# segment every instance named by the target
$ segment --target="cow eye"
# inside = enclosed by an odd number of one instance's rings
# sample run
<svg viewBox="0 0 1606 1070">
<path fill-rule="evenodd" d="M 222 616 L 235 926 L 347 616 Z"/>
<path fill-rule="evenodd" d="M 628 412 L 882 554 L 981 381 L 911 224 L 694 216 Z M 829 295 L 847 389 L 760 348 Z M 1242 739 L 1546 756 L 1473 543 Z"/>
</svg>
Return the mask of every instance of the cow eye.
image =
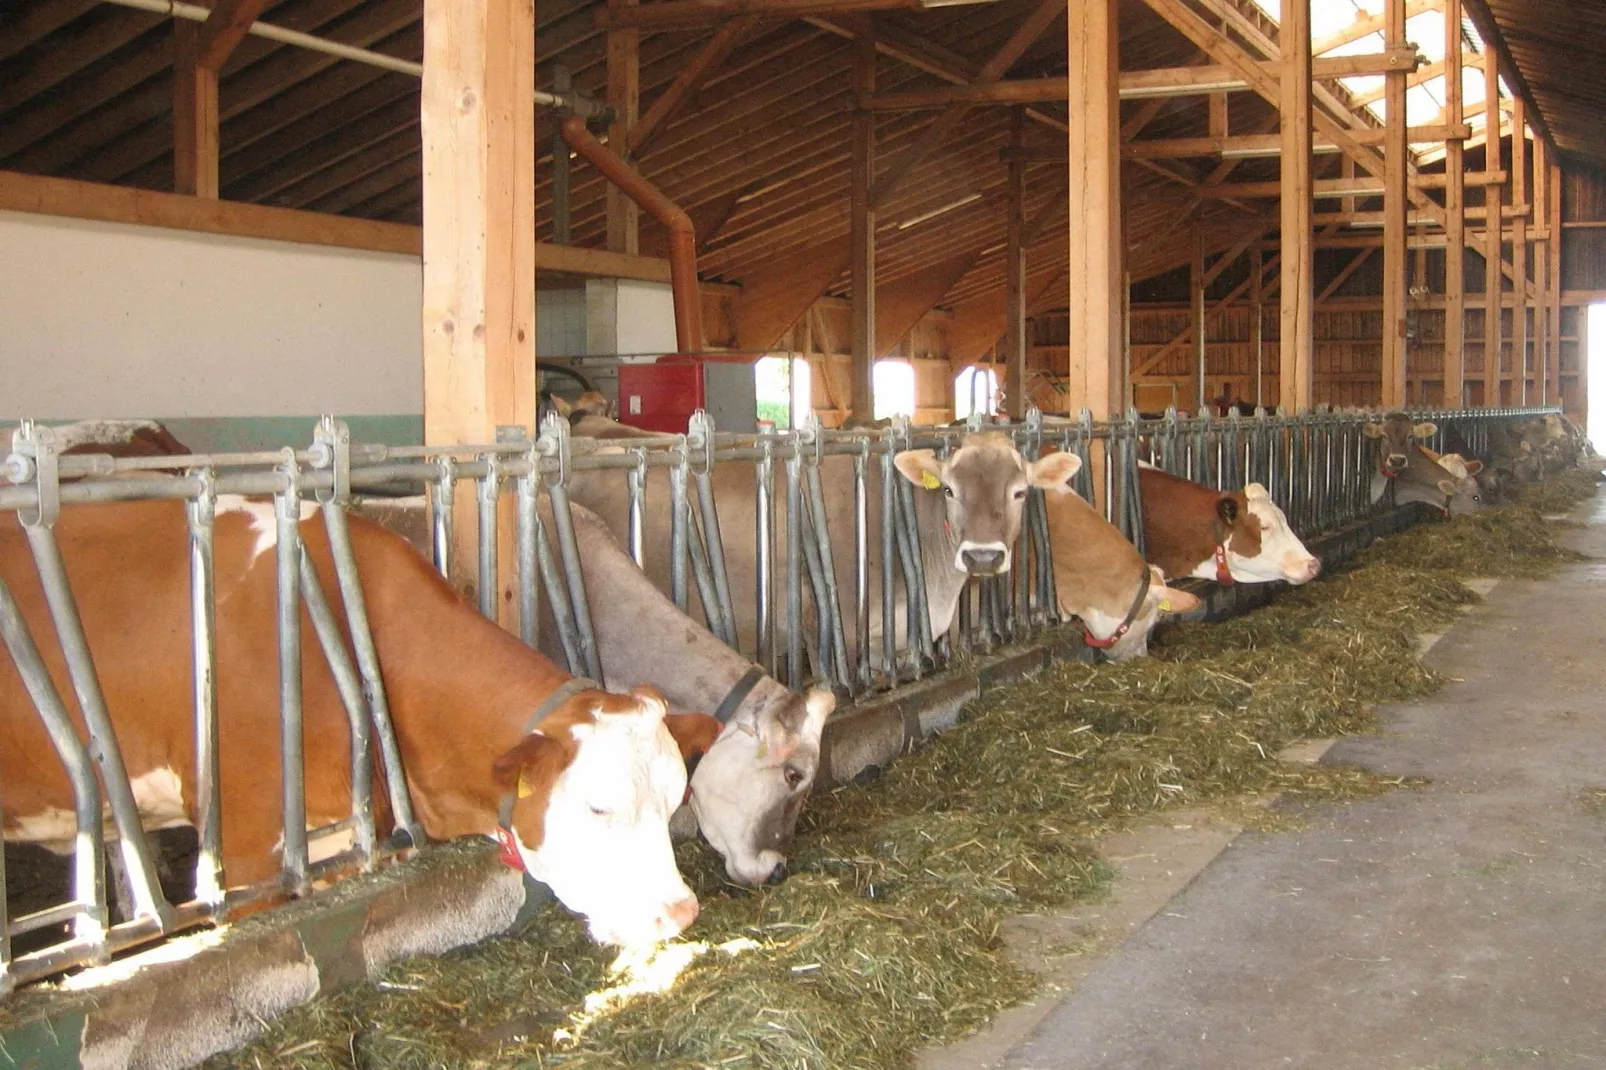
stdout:
<svg viewBox="0 0 1606 1070">
<path fill-rule="evenodd" d="M 795 790 L 804 779 L 804 775 L 802 771 L 795 767 L 791 766 L 786 766 L 783 771 L 784 778 L 789 789 Z"/>
<path fill-rule="evenodd" d="M 953 489 L 950 485 L 944 484 L 942 488 L 944 493 L 947 498 L 951 499 L 955 497 Z"/>
<path fill-rule="evenodd" d="M 1027 488 L 1021 488 L 1013 491 L 1013 500 L 1020 501 L 1025 499 L 1027 495 Z"/>
<path fill-rule="evenodd" d="M 589 808 L 590 812 L 595 816 L 604 817 L 608 816 L 610 812 L 608 808 L 592 804 Z"/>
</svg>

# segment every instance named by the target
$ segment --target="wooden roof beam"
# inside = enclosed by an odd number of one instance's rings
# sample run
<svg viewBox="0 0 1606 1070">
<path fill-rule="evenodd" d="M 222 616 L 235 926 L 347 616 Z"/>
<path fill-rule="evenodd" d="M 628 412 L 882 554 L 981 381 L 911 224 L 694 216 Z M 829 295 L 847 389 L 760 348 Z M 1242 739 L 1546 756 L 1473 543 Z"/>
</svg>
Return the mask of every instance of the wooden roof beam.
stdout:
<svg viewBox="0 0 1606 1070">
<path fill-rule="evenodd" d="M 1350 25 L 1328 37 L 1314 42 L 1311 50 L 1318 63 L 1324 53 L 1384 30 L 1384 15 L 1381 10 L 1375 14 L 1367 14 L 1357 11 L 1356 18 Z M 1407 7 L 1406 15 L 1407 19 L 1423 13 L 1442 10 L 1445 0 L 1411 0 Z"/>
<path fill-rule="evenodd" d="M 960 102 L 944 108 L 917 142 L 898 154 L 874 183 L 871 190 L 871 207 L 879 207 L 886 202 L 907 174 L 948 139 L 965 117 L 968 107 Z M 975 82 L 989 83 L 1001 80 L 1020 58 L 1065 11 L 1064 0 L 1041 0 L 978 72 Z"/>
<path fill-rule="evenodd" d="M 746 16 L 787 19 L 809 16 L 885 10 L 920 10 L 924 5 L 918 0 L 659 0 L 651 4 L 622 8 L 599 8 L 593 12 L 594 25 L 599 29 L 634 29 L 649 31 L 693 28 L 717 24 L 734 17 Z"/>
<path fill-rule="evenodd" d="M 751 16 L 742 16 L 731 20 L 721 27 L 630 129 L 626 138 L 626 159 L 639 158 L 684 101 L 707 76 L 710 71 L 719 65 L 753 28 L 758 20 Z M 601 10 L 631 10 L 626 7 Z"/>
<path fill-rule="evenodd" d="M 1067 79 L 1058 76 L 1033 79 L 954 85 L 938 89 L 882 93 L 858 97 L 857 106 L 875 111 L 916 110 L 962 104 L 968 105 L 1058 102 L 1066 99 Z M 1119 91 L 1122 100 L 1201 95 L 1248 90 L 1248 84 L 1220 65 L 1209 65 L 1122 72 Z M 1421 57 L 1414 49 L 1405 48 L 1386 53 L 1339 57 L 1315 63 L 1318 78 L 1333 79 L 1355 75 L 1373 75 L 1417 67 Z M 1266 61 L 1261 65 L 1270 70 L 1276 65 Z"/>
<path fill-rule="evenodd" d="M 1552 133 L 1543 114 L 1537 106 L 1532 91 L 1521 70 L 1514 62 L 1507 43 L 1492 13 L 1486 0 L 1463 0 L 1463 10 L 1471 19 L 1487 50 L 1493 53 L 1499 73 L 1504 76 L 1512 92 L 1522 97 L 1526 105 L 1528 125 L 1556 158 L 1560 159 L 1560 153 Z"/>
<path fill-rule="evenodd" d="M 245 37 L 270 0 L 219 0 L 199 29 L 196 45 L 196 64 L 215 72 L 219 71 Z"/>
</svg>

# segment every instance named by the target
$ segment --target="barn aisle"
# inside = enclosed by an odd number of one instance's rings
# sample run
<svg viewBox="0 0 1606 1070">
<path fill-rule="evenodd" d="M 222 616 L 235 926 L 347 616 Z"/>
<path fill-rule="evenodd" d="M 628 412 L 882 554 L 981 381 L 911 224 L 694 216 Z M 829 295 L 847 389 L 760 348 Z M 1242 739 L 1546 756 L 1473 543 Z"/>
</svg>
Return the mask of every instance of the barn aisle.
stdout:
<svg viewBox="0 0 1606 1070">
<path fill-rule="evenodd" d="M 1427 661 L 1454 681 L 1427 701 L 1385 709 L 1386 734 L 1342 741 L 1329 756 L 1389 774 L 1432 778 L 1430 787 L 1312 811 L 1302 832 L 1242 835 L 1181 894 L 1101 964 L 996 1065 L 1013 1068 L 1323 1068 L 1442 1070 L 1492 1066 L 1606 1067 L 1606 795 L 1606 499 L 1581 508 L 1586 524 L 1569 542 L 1603 562 L 1569 566 L 1552 581 L 1504 581 L 1432 648 Z"/>
</svg>

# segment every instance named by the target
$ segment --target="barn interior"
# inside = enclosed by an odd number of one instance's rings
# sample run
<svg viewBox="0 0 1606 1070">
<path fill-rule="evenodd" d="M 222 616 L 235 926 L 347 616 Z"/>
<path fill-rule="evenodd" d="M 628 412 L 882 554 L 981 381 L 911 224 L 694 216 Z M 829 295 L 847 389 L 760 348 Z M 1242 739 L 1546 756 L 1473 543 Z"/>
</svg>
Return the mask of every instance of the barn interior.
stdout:
<svg viewBox="0 0 1606 1070">
<path fill-rule="evenodd" d="M 14 249 L 4 269 L 9 362 L 37 367 L 10 397 L 10 416 L 130 415 L 172 419 L 202 447 L 268 444 L 331 409 L 355 419 L 359 438 L 450 441 L 475 408 L 530 425 L 529 365 L 576 368 L 618 402 L 617 368 L 685 352 L 760 365 L 755 390 L 782 427 L 813 410 L 825 425 L 904 412 L 920 423 L 946 422 L 979 407 L 1064 413 L 1269 406 L 1475 407 L 1554 402 L 1581 416 L 1587 402 L 1587 305 L 1602 294 L 1605 148 L 1595 91 L 1573 76 L 1606 41 L 1588 7 L 1479 0 L 1337 0 L 1292 5 L 1284 27 L 1275 0 L 1128 0 L 1118 3 L 731 0 L 645 4 L 544 2 L 528 13 L 459 15 L 408 0 L 252 0 L 175 7 L 166 0 L 14 0 L 0 8 L 0 220 Z M 700 336 L 677 338 L 671 291 L 671 232 L 563 141 L 562 121 L 575 113 L 692 228 Z M 483 152 L 467 151 L 445 127 L 452 89 L 484 79 Z M 431 18 L 445 50 L 460 32 L 498 38 L 521 81 L 460 51 L 425 54 Z M 483 307 L 484 339 L 455 340 L 439 329 L 442 301 Z M 480 382 L 470 399 L 449 393 L 463 369 Z M 576 382 L 552 371 L 541 379 L 562 393 Z"/>
</svg>

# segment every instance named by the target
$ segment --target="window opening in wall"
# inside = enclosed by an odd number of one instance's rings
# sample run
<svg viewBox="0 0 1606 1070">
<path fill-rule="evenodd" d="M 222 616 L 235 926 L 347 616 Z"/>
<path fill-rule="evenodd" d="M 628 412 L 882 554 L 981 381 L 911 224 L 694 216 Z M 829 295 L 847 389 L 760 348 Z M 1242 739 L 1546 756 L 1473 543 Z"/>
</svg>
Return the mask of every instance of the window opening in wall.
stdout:
<svg viewBox="0 0 1606 1070">
<path fill-rule="evenodd" d="M 812 402 L 811 366 L 806 359 L 796 353 L 766 355 L 755 363 L 755 390 L 757 402 L 757 419 L 771 422 L 777 429 L 796 428 L 803 424 L 811 410 Z"/>
<path fill-rule="evenodd" d="M 915 416 L 915 374 L 913 366 L 907 362 L 899 360 L 882 360 L 874 363 L 872 380 L 874 407 L 874 418 L 880 419 L 896 415 Z"/>
<path fill-rule="evenodd" d="M 997 376 L 991 369 L 978 366 L 972 366 L 962 370 L 955 379 L 955 418 L 963 420 L 975 412 L 991 415 L 995 413 L 998 388 Z"/>
</svg>

